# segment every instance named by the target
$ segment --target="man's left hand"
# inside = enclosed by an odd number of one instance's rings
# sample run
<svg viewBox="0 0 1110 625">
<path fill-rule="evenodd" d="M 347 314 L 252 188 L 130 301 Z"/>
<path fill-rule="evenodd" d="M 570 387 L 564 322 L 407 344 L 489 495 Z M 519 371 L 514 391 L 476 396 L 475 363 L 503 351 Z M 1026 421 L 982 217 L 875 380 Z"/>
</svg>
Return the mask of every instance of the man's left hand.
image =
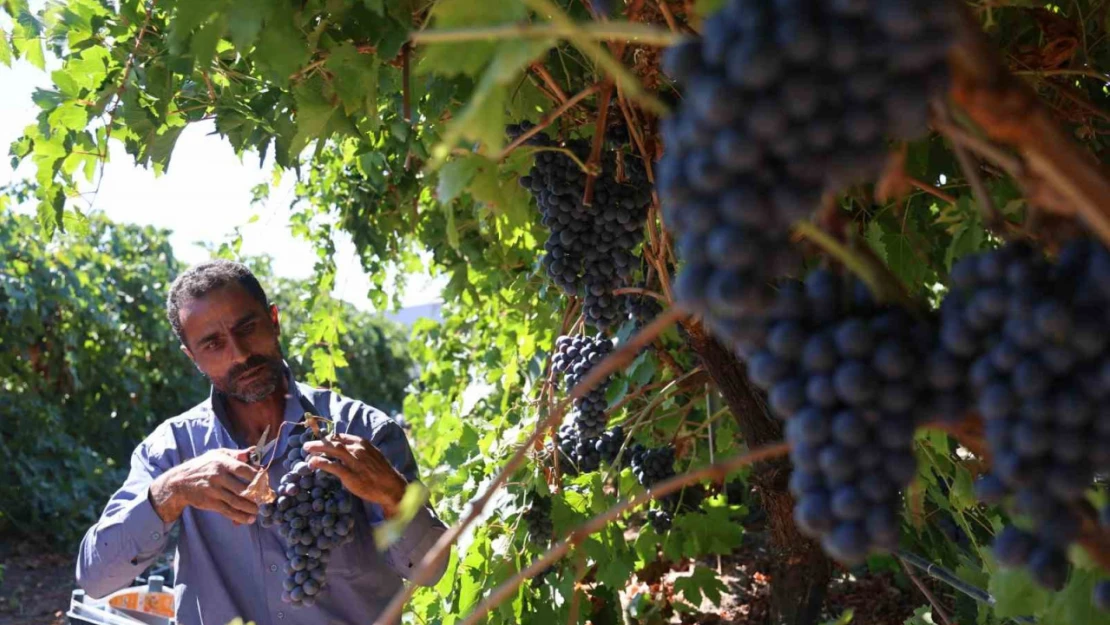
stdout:
<svg viewBox="0 0 1110 625">
<path fill-rule="evenodd" d="M 382 453 L 367 440 L 357 436 L 339 433 L 330 435 L 325 440 L 305 442 L 303 449 L 306 454 L 312 454 L 307 463 L 314 469 L 321 469 L 338 477 L 346 489 L 357 497 L 380 506 L 386 518 L 394 517 L 407 486 L 407 480 L 399 473 Z"/>
</svg>

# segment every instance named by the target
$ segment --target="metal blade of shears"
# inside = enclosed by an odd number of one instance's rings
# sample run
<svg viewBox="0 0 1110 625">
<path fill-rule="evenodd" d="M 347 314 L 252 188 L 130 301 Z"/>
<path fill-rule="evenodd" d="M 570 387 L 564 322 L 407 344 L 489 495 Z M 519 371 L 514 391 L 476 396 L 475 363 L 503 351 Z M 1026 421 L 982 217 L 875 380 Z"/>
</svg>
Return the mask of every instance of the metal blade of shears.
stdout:
<svg viewBox="0 0 1110 625">
<path fill-rule="evenodd" d="M 261 456 L 266 445 L 268 434 L 270 429 L 270 425 L 267 425 L 253 451 L 251 452 L 250 457 L 252 464 L 261 465 Z"/>
</svg>

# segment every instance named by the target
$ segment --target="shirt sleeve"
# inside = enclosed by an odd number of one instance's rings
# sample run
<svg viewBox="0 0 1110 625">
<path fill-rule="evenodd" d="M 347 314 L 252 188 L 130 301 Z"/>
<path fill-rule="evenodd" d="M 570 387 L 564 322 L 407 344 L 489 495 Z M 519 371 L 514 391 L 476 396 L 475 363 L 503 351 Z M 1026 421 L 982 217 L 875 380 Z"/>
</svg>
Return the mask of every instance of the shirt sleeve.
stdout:
<svg viewBox="0 0 1110 625">
<path fill-rule="evenodd" d="M 447 528 L 429 506 L 424 506 L 405 529 L 400 539 L 387 550 L 385 557 L 390 566 L 401 576 L 410 580 L 421 561 Z M 375 433 L 372 442 L 404 477 L 410 483 L 418 481 L 417 464 L 403 430 L 395 421 L 387 420 Z M 426 585 L 432 585 L 438 582 L 446 568 L 448 559 L 444 559 L 435 570 Z M 368 516 L 372 519 L 383 519 L 380 506 L 368 503 Z"/>
<path fill-rule="evenodd" d="M 111 498 L 98 521 L 86 533 L 81 543 L 76 568 L 77 583 L 93 598 L 100 598 L 126 587 L 152 563 L 166 546 L 168 532 L 173 526 L 163 522 L 155 511 L 149 499 L 149 488 L 152 481 L 171 466 L 162 458 L 156 458 L 151 452 L 150 442 L 157 432 L 139 446 L 132 454 L 130 472 L 124 484 Z"/>
</svg>

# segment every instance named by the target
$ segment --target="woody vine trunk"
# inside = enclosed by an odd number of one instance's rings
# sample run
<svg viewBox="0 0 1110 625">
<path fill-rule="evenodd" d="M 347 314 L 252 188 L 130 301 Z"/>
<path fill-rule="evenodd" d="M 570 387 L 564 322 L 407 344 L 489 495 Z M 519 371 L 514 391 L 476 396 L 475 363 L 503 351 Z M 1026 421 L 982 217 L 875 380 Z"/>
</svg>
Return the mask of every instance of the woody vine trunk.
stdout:
<svg viewBox="0 0 1110 625">
<path fill-rule="evenodd" d="M 794 500 L 787 487 L 791 470 L 789 458 L 778 458 L 754 466 L 751 482 L 758 493 L 769 523 L 773 561 L 771 573 L 771 624 L 776 625 L 811 625 L 818 621 L 832 570 L 831 562 L 823 553 L 818 543 L 800 533 L 793 521 Z M 749 381 L 744 365 L 718 341 L 709 335 L 700 324 L 688 323 L 686 327 L 690 347 L 698 354 L 705 368 L 730 409 L 748 446 L 754 448 L 783 440 L 781 424 L 770 415 L 762 397 Z"/>
</svg>

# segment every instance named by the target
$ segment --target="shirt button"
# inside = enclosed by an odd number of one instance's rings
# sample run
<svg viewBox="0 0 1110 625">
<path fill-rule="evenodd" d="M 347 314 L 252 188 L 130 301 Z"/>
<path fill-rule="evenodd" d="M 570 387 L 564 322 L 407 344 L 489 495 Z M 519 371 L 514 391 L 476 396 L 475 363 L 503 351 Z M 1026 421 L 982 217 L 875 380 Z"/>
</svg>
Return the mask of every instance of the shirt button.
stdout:
<svg viewBox="0 0 1110 625">
<path fill-rule="evenodd" d="M 275 572 L 279 569 L 278 568 L 276 564 L 271 564 L 269 568 L 270 568 L 271 572 Z"/>
<path fill-rule="evenodd" d="M 161 536 L 160 532 L 154 531 L 151 536 L 153 540 L 158 540 L 162 537 Z"/>
<path fill-rule="evenodd" d="M 282 619 L 284 618 L 284 614 L 282 611 L 278 611 L 276 615 L 278 619 Z"/>
</svg>

